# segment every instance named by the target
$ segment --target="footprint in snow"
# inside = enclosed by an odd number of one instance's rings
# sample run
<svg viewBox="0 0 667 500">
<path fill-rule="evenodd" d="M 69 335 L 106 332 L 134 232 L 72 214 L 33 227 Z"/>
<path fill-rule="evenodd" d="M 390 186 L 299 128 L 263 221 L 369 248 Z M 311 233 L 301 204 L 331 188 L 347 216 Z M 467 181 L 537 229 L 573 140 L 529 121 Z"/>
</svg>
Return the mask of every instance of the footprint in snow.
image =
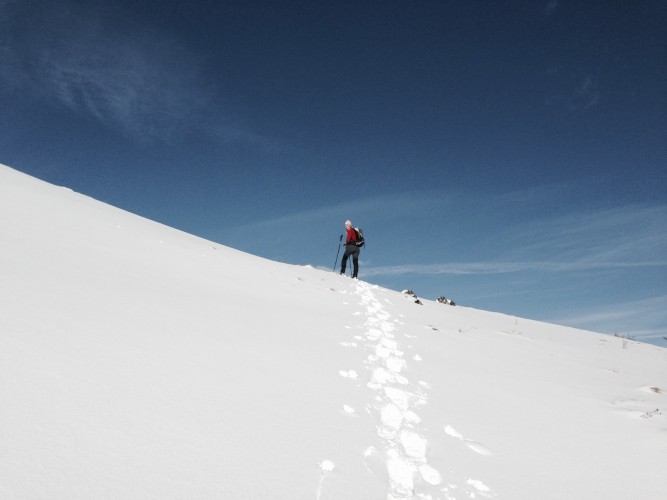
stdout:
<svg viewBox="0 0 667 500">
<path fill-rule="evenodd" d="M 477 453 L 484 456 L 489 456 L 493 454 L 489 449 L 479 442 L 467 439 L 453 428 L 452 426 L 448 425 L 444 429 L 445 433 L 454 438 L 458 439 L 464 443 L 468 448 Z"/>
<path fill-rule="evenodd" d="M 486 485 L 482 481 L 469 478 L 466 483 L 471 486 L 481 495 L 486 498 L 492 498 L 496 496 L 494 492 Z"/>
<path fill-rule="evenodd" d="M 356 413 L 355 409 L 348 405 L 344 404 L 343 406 L 343 410 L 345 414 L 350 415 L 355 415 Z"/>
<path fill-rule="evenodd" d="M 411 405 L 412 400 L 416 402 L 413 404 L 419 404 L 423 399 L 418 395 L 399 389 L 392 387 L 384 387 L 385 394 L 393 404 L 403 411 L 408 410 Z"/>
<path fill-rule="evenodd" d="M 332 461 L 328 460 L 324 460 L 317 465 L 321 471 L 320 479 L 316 495 L 317 500 L 319 500 L 321 496 L 323 484 L 326 476 L 330 473 L 335 469 L 335 465 Z"/>
<path fill-rule="evenodd" d="M 402 424 L 404 416 L 403 411 L 393 404 L 386 404 L 380 411 L 380 420 L 381 424 L 378 428 L 378 435 L 384 439 L 394 439 L 396 436 Z"/>
<path fill-rule="evenodd" d="M 421 464 L 418 468 L 420 474 L 423 480 L 429 484 L 436 486 L 442 483 L 442 475 L 434 468 L 427 464 Z"/>
<path fill-rule="evenodd" d="M 319 466 L 323 473 L 326 473 L 334 471 L 335 465 L 332 461 L 328 460 L 323 460 L 319 465 Z"/>
<path fill-rule="evenodd" d="M 400 434 L 399 438 L 406 454 L 409 458 L 420 463 L 425 463 L 426 461 L 427 440 L 411 430 L 402 430 Z"/>
<path fill-rule="evenodd" d="M 414 484 L 414 475 L 416 471 L 416 467 L 406 458 L 401 456 L 397 450 L 391 449 L 387 452 L 388 459 L 386 465 L 390 480 L 390 494 L 397 496 L 402 496 L 409 497 L 413 496 Z"/>
</svg>

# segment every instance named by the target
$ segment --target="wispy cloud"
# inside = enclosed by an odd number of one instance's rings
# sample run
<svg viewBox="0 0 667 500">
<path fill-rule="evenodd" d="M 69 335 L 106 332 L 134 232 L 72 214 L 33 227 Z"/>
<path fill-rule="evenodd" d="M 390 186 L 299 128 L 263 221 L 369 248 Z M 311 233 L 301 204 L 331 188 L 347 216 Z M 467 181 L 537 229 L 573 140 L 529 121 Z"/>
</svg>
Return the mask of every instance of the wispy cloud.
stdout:
<svg viewBox="0 0 667 500">
<path fill-rule="evenodd" d="M 461 275 L 478 275 L 501 274 L 525 272 L 546 272 L 550 273 L 590 271 L 612 269 L 650 268 L 654 267 L 659 268 L 667 267 L 667 260 L 665 261 L 635 262 L 597 262 L 591 261 L 569 262 L 551 262 L 547 261 L 531 262 L 487 262 L 426 264 L 387 266 L 380 266 L 367 269 L 364 274 L 371 276 L 383 275 L 388 276 L 411 274 L 421 274 L 436 275 L 440 274 Z"/>
<path fill-rule="evenodd" d="M 568 262 L 612 263 L 642 263 L 659 260 L 656 256 L 667 255 L 667 206 L 628 205 L 623 207 L 597 210 L 580 210 L 556 217 L 544 218 L 508 230 L 507 240 L 522 242 L 513 247 L 507 257 L 511 260 L 520 260 L 533 259 L 546 255 L 559 255 L 558 260 Z"/>
<path fill-rule="evenodd" d="M 620 208 L 591 211 L 578 211 L 555 217 L 538 217 L 533 220 L 508 224 L 486 237 L 496 249 L 493 260 L 417 263 L 392 266 L 380 266 L 367 269 L 368 274 L 391 276 L 409 274 L 483 275 L 532 272 L 549 273 L 570 273 L 607 270 L 660 269 L 667 267 L 667 260 L 663 258 L 667 253 L 667 206 L 628 206 Z M 519 194 L 509 195 L 516 201 L 520 198 Z"/>
<path fill-rule="evenodd" d="M 667 336 L 667 294 L 640 300 L 630 300 L 623 302 L 613 302 L 601 307 L 592 308 L 582 313 L 550 318 L 549 321 L 560 324 L 574 326 L 600 332 L 623 335 L 629 335 L 638 339 L 654 337 Z"/>
<path fill-rule="evenodd" d="M 169 35 L 136 25 L 122 31 L 115 30 L 105 17 L 121 16 L 109 6 L 102 10 L 64 5 L 30 7 L 31 3 L 5 6 L 0 27 L 10 33 L 0 51 L 0 80 L 24 92 L 29 92 L 45 100 L 60 104 L 79 114 L 91 116 L 110 127 L 115 127 L 134 137 L 168 139 L 174 135 L 189 131 L 212 136 L 216 139 L 243 140 L 261 143 L 264 139 L 238 125 L 221 110 L 214 83 L 206 81 L 202 69 L 203 62 L 182 43 Z"/>
<path fill-rule="evenodd" d="M 583 74 L 568 67 L 557 64 L 545 69 L 544 74 L 548 76 L 553 87 L 545 98 L 545 105 L 557 109 L 562 109 L 570 113 L 577 113 L 587 111 L 593 108 L 600 106 L 603 101 L 603 96 L 599 89 L 599 82 L 594 74 Z"/>
<path fill-rule="evenodd" d="M 597 90 L 597 86 L 595 81 L 592 76 L 588 75 L 583 78 L 574 92 L 574 94 L 569 103 L 572 110 L 587 110 L 599 104 L 600 94 Z"/>
<path fill-rule="evenodd" d="M 74 110 L 89 113 L 104 122 L 114 122 L 133 133 L 145 133 L 152 136 L 171 132 L 187 124 L 190 110 L 199 108 L 204 104 L 201 98 L 193 98 L 191 83 L 186 75 L 190 74 L 185 67 L 175 73 L 167 68 L 164 56 L 150 57 L 146 52 L 120 42 L 109 45 L 87 46 L 84 41 L 63 47 L 47 49 L 42 52 L 37 69 L 40 80 L 48 85 L 44 90 L 52 93 L 62 103 Z M 177 47 L 164 46 L 163 50 L 173 53 L 178 51 Z"/>
<path fill-rule="evenodd" d="M 551 16 L 557 8 L 558 8 L 559 4 L 558 0 L 549 0 L 547 4 L 544 9 L 544 16 L 547 17 Z"/>
<path fill-rule="evenodd" d="M 342 199 L 340 203 L 335 203 L 326 205 L 310 206 L 302 210 L 285 214 L 276 214 L 275 216 L 239 226 L 233 229 L 241 231 L 250 231 L 261 230 L 273 227 L 280 228 L 292 227 L 296 225 L 304 225 L 308 226 L 321 220 L 332 220 L 337 227 L 342 226 L 344 220 L 353 217 L 352 212 L 358 216 L 359 220 L 354 218 L 353 222 L 369 223 L 372 213 L 372 219 L 386 218 L 396 220 L 401 218 L 400 214 L 411 213 L 420 213 L 441 208 L 448 202 L 442 198 L 436 198 L 417 193 L 405 193 L 383 196 L 372 196 L 356 199 L 352 202 L 348 199 Z"/>
</svg>

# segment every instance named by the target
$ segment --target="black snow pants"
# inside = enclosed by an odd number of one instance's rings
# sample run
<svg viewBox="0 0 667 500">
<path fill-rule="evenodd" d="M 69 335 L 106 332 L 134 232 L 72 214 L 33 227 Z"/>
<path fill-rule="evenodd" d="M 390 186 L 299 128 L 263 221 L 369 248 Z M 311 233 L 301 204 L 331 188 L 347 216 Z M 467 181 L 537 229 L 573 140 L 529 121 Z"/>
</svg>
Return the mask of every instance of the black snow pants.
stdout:
<svg viewBox="0 0 667 500">
<path fill-rule="evenodd" d="M 358 274 L 358 262 L 360 251 L 360 247 L 353 243 L 346 245 L 346 249 L 341 262 L 341 274 L 345 274 L 348 257 L 352 257 L 353 268 L 353 272 L 352 277 L 356 278 Z"/>
</svg>

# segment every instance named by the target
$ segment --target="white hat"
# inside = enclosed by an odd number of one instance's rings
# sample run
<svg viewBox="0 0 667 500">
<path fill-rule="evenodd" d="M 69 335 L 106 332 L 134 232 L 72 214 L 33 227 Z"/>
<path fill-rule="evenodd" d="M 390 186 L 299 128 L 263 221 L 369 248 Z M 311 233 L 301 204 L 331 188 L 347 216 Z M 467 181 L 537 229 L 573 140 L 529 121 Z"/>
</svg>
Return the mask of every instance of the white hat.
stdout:
<svg viewBox="0 0 667 500">
<path fill-rule="evenodd" d="M 347 225 L 352 226 L 352 222 L 350 220 L 346 220 L 345 223 L 346 227 Z"/>
</svg>

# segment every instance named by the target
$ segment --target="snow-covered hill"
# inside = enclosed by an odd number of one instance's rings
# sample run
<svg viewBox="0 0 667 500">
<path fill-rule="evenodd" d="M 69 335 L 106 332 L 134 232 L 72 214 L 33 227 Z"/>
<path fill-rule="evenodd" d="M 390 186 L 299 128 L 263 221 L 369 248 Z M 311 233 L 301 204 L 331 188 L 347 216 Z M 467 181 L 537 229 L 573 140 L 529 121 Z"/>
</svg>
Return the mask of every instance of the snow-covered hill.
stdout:
<svg viewBox="0 0 667 500">
<path fill-rule="evenodd" d="M 400 293 L 316 269 L 271 262 L 178 231 L 0 166 L 0 459 L 0 499 L 311 499 L 315 500 L 428 499 L 655 499 L 667 497 L 667 349 L 607 336 L 421 299 L 423 306 Z"/>
</svg>

